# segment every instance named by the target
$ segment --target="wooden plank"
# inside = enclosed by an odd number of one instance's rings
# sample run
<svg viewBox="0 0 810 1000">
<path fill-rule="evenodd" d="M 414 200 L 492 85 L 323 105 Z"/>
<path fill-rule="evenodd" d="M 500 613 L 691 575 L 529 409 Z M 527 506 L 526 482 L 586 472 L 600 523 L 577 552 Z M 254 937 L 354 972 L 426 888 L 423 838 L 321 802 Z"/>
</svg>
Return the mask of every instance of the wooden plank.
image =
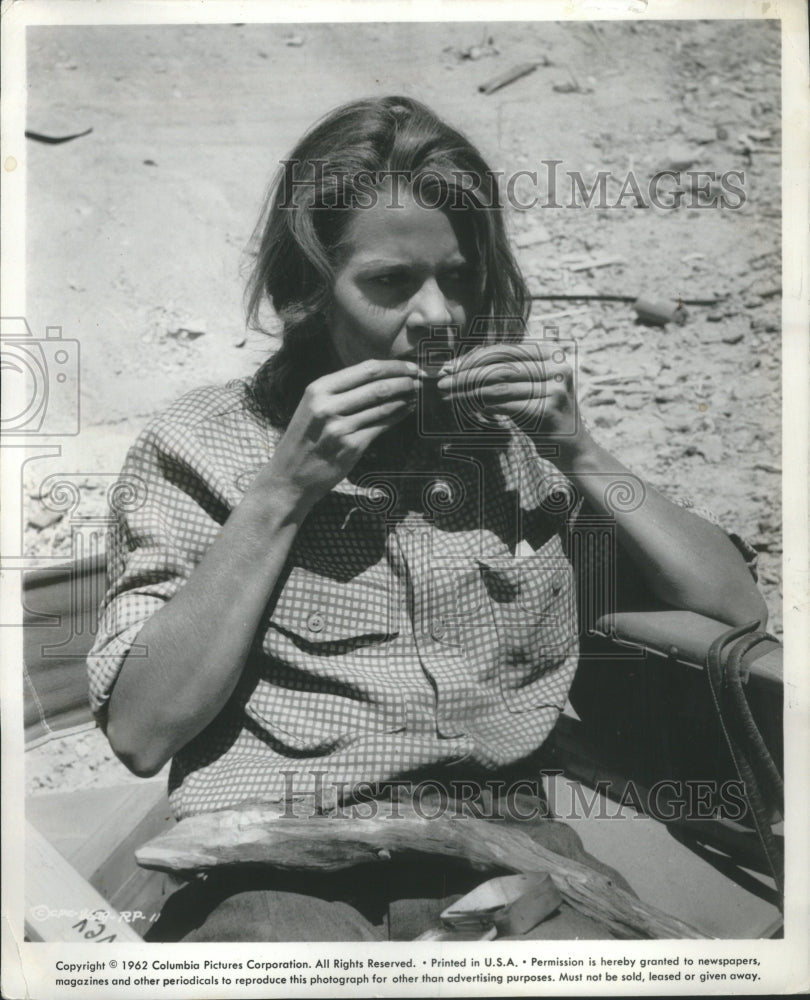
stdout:
<svg viewBox="0 0 810 1000">
<path fill-rule="evenodd" d="M 56 732 L 75 729 L 82 724 L 93 722 L 89 701 L 85 659 L 95 637 L 99 605 L 106 589 L 106 561 L 103 555 L 60 566 L 30 571 L 23 576 L 24 642 L 24 711 L 26 744 L 31 745 Z"/>
<path fill-rule="evenodd" d="M 154 921 L 166 897 L 175 887 L 174 880 L 161 873 L 146 871 L 136 864 L 134 854 L 136 848 L 176 822 L 169 807 L 164 778 L 107 788 L 93 788 L 70 793 L 50 793 L 32 797 L 27 802 L 27 817 L 46 838 L 116 910 L 130 914 L 131 927 L 143 934 Z"/>
<path fill-rule="evenodd" d="M 536 62 L 519 64 L 479 85 L 478 90 L 482 93 L 489 95 L 500 89 L 533 72 L 537 69 L 538 63 Z"/>
<path fill-rule="evenodd" d="M 104 899 L 31 824 L 26 823 L 25 891 L 25 935 L 30 941 L 92 943 L 136 942 L 142 939 Z"/>
<path fill-rule="evenodd" d="M 616 887 L 604 874 L 538 844 L 524 832 L 478 818 L 441 816 L 428 820 L 404 803 L 395 803 L 396 821 L 384 815 L 369 819 L 283 816 L 268 807 L 224 811 L 187 818 L 136 852 L 140 865 L 179 873 L 243 863 L 263 863 L 282 868 L 333 871 L 372 861 L 384 863 L 395 853 L 440 855 L 465 860 L 471 867 L 483 871 L 548 872 L 562 896 L 575 908 L 607 925 L 615 936 L 623 938 L 702 938 L 706 936 L 691 925 L 673 917 Z"/>
</svg>

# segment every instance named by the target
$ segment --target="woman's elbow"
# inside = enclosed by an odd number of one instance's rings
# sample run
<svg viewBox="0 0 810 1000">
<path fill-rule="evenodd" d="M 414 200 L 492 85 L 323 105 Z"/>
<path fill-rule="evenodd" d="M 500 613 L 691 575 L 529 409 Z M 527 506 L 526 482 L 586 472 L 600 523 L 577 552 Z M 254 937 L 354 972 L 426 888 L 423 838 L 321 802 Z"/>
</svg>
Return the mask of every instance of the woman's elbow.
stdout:
<svg viewBox="0 0 810 1000">
<path fill-rule="evenodd" d="M 119 718 L 112 716 L 107 720 L 106 733 L 109 744 L 116 756 L 130 772 L 141 778 L 153 777 L 161 770 L 170 757 L 160 753 L 160 747 L 156 745 L 156 741 L 135 739 Z"/>
</svg>

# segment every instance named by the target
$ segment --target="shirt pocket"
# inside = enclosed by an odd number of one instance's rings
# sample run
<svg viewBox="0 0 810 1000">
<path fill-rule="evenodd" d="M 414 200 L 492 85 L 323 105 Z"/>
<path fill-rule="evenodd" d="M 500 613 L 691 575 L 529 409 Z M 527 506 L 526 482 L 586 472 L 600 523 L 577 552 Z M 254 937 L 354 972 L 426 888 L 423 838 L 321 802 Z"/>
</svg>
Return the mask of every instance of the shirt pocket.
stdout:
<svg viewBox="0 0 810 1000">
<path fill-rule="evenodd" d="M 269 627 L 265 645 L 272 645 L 272 635 L 276 632 L 288 637 L 301 652 L 316 657 L 342 656 L 367 647 L 372 651 L 396 638 L 399 630 L 389 587 L 394 585 L 384 576 L 369 578 L 357 577 L 344 581 L 320 574 L 300 566 L 293 566 L 269 616 Z"/>
<path fill-rule="evenodd" d="M 391 644 L 398 634 L 385 587 L 368 580 L 340 581 L 294 566 L 271 612 L 263 644 L 263 668 L 244 710 L 253 724 L 254 732 L 281 755 L 292 757 L 317 757 L 331 754 L 370 734 L 398 732 L 405 728 L 405 704 L 385 665 Z"/>
<path fill-rule="evenodd" d="M 554 536 L 531 556 L 490 560 L 478 559 L 479 567 L 489 599 L 498 639 L 498 672 L 501 695 L 510 711 L 519 712 L 550 705 L 564 707 L 578 652 L 575 594 L 572 568 L 564 554 L 558 537 Z"/>
<path fill-rule="evenodd" d="M 402 732 L 405 728 L 405 708 L 394 692 L 381 691 L 373 693 L 344 685 L 333 685 L 328 688 L 289 687 L 261 679 L 244 708 L 254 733 L 280 755 L 292 758 L 325 757 L 370 736 Z"/>
</svg>

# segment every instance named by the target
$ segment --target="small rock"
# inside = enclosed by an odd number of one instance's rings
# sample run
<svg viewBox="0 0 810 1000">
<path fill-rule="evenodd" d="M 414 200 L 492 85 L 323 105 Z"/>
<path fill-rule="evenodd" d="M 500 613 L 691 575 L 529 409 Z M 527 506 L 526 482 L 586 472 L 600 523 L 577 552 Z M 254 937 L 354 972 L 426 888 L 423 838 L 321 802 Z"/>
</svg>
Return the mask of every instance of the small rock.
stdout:
<svg viewBox="0 0 810 1000">
<path fill-rule="evenodd" d="M 62 520 L 64 512 L 51 509 L 47 507 L 39 500 L 34 499 L 30 501 L 29 508 L 27 515 L 27 525 L 38 530 L 42 530 Z"/>
<path fill-rule="evenodd" d="M 773 298 L 781 295 L 781 284 L 775 283 L 766 279 L 759 279 L 751 286 L 751 292 L 763 299 Z"/>
<path fill-rule="evenodd" d="M 519 248 L 524 248 L 541 243 L 547 242 L 551 239 L 551 235 L 545 227 L 538 225 L 517 236 L 514 241 L 515 246 Z"/>
<path fill-rule="evenodd" d="M 688 170 L 698 160 L 699 155 L 696 151 L 686 147 L 679 147 L 675 146 L 670 148 L 665 155 L 666 168 L 676 171 Z"/>
<path fill-rule="evenodd" d="M 751 318 L 750 327 L 753 332 L 779 332 L 781 328 L 778 322 L 765 316 L 755 316 Z"/>
<path fill-rule="evenodd" d="M 744 338 L 744 334 L 741 332 L 730 334 L 722 337 L 722 342 L 730 345 L 734 345 L 740 343 Z"/>
<path fill-rule="evenodd" d="M 580 372 L 586 375 L 592 375 L 599 376 L 608 374 L 609 370 L 607 365 L 600 364 L 596 364 L 592 362 L 580 362 Z"/>
<path fill-rule="evenodd" d="M 300 47 L 304 45 L 304 38 L 299 35 L 289 35 L 284 40 L 284 44 L 289 47 Z"/>
<path fill-rule="evenodd" d="M 710 143 L 716 140 L 718 137 L 715 130 L 709 127 L 699 127 L 691 130 L 690 137 L 691 141 L 701 145 Z"/>
<path fill-rule="evenodd" d="M 187 321 L 173 329 L 167 330 L 168 336 L 178 339 L 193 340 L 206 334 L 207 330 L 207 323 L 204 319 L 196 318 Z"/>
<path fill-rule="evenodd" d="M 708 462 L 717 463 L 721 461 L 723 454 L 723 446 L 720 438 L 713 437 L 704 439 L 699 446 L 699 451 Z"/>
</svg>

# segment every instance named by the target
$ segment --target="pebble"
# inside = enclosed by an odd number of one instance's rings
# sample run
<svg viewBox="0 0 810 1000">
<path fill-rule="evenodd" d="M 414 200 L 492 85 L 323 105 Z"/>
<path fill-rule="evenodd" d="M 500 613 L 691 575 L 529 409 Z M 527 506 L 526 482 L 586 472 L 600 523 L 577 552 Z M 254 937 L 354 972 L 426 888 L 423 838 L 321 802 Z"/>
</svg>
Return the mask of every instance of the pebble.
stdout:
<svg viewBox="0 0 810 1000">
<path fill-rule="evenodd" d="M 536 226 L 515 237 L 514 241 L 514 245 L 519 248 L 524 248 L 541 243 L 547 242 L 552 238 L 550 233 L 544 226 Z"/>
<path fill-rule="evenodd" d="M 189 340 L 193 340 L 206 334 L 207 330 L 207 324 L 205 320 L 201 319 L 194 319 L 167 331 L 167 335 L 176 339 Z"/>
<path fill-rule="evenodd" d="M 673 146 L 667 152 L 664 158 L 668 169 L 676 171 L 688 170 L 699 159 L 699 154 L 694 150 L 688 147 Z"/>
<path fill-rule="evenodd" d="M 721 439 L 716 437 L 706 438 L 700 443 L 699 451 L 708 462 L 715 463 L 719 463 L 723 456 L 723 445 Z"/>
<path fill-rule="evenodd" d="M 779 332 L 781 328 L 778 322 L 763 316 L 756 316 L 751 319 L 750 327 L 753 332 Z"/>
<path fill-rule="evenodd" d="M 42 530 L 62 520 L 65 511 L 58 511 L 48 508 L 38 500 L 31 500 L 27 516 L 27 524 L 32 527 L 38 530 Z"/>
</svg>

